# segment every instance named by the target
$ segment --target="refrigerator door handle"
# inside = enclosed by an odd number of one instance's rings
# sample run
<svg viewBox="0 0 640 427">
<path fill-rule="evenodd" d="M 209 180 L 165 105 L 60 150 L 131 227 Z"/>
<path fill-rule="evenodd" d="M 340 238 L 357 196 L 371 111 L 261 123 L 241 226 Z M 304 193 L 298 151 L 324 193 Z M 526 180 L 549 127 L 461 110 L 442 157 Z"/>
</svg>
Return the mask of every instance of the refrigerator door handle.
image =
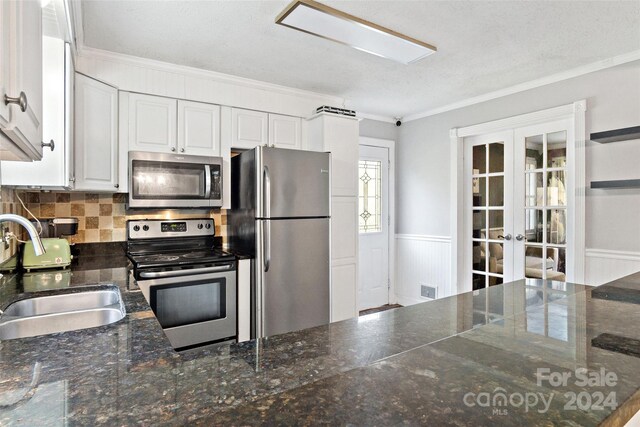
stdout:
<svg viewBox="0 0 640 427">
<path fill-rule="evenodd" d="M 270 262 L 270 236 L 271 232 L 270 213 L 271 202 L 270 198 L 271 192 L 271 186 L 269 170 L 267 166 L 264 166 L 263 171 L 263 201 L 264 205 L 263 207 L 264 215 L 267 219 L 265 222 L 265 226 L 263 243 L 264 245 L 263 249 L 264 269 L 265 273 L 269 270 Z"/>
</svg>

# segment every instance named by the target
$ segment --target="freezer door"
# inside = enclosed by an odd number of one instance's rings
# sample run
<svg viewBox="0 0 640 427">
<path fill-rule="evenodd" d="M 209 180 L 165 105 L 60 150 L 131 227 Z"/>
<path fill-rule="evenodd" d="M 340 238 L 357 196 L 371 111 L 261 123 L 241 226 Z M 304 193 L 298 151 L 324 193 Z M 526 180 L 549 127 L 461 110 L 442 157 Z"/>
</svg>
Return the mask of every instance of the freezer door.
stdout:
<svg viewBox="0 0 640 427">
<path fill-rule="evenodd" d="M 256 171 L 258 184 L 257 218 L 323 217 L 330 216 L 330 186 L 331 172 L 330 168 L 331 160 L 329 153 L 325 153 L 267 147 L 258 147 L 259 152 Z"/>
<path fill-rule="evenodd" d="M 260 303 L 258 319 L 258 333 L 262 336 L 269 336 L 312 327 L 330 323 L 330 248 L 329 243 L 330 225 L 328 217 L 320 219 L 262 220 L 257 225 L 261 235 L 262 250 L 258 251 L 256 270 L 260 279 L 257 290 Z"/>
</svg>

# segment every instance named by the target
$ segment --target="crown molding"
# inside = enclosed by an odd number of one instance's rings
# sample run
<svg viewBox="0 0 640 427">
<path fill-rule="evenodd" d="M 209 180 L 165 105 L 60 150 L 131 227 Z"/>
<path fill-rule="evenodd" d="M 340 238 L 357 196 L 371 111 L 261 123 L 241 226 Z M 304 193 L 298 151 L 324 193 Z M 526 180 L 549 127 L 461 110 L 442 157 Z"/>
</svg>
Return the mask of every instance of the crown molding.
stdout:
<svg viewBox="0 0 640 427">
<path fill-rule="evenodd" d="M 377 121 L 394 124 L 396 123 L 396 119 L 392 117 L 380 115 L 366 113 L 364 112 L 356 112 L 356 117 L 359 119 L 365 119 Z"/>
<path fill-rule="evenodd" d="M 128 55 L 94 48 L 78 44 L 78 57 L 83 58 L 89 58 L 107 61 L 166 72 L 178 74 L 189 77 L 200 78 L 216 81 L 222 83 L 233 84 L 282 94 L 307 98 L 316 98 L 320 102 L 325 103 L 331 103 L 337 106 L 344 107 L 346 100 L 340 97 L 269 83 L 247 78 L 171 63 Z"/>
<path fill-rule="evenodd" d="M 631 52 L 603 60 L 588 64 L 538 79 L 516 85 L 475 97 L 470 98 L 433 109 L 422 112 L 409 115 L 402 119 L 406 122 L 412 121 L 442 113 L 466 107 L 539 87 L 598 71 L 635 61 L 640 60 L 640 50 L 636 50 Z"/>
</svg>

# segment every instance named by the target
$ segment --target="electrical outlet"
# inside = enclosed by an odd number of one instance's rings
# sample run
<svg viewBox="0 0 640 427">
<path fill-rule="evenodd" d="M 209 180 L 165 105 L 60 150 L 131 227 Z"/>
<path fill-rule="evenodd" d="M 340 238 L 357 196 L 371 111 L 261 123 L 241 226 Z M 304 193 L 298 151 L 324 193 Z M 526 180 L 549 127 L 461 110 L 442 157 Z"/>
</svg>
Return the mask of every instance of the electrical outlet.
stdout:
<svg viewBox="0 0 640 427">
<path fill-rule="evenodd" d="M 420 284 L 421 286 L 421 296 L 424 297 L 432 299 L 436 299 L 436 292 L 437 288 L 435 287 L 422 284 Z"/>
</svg>

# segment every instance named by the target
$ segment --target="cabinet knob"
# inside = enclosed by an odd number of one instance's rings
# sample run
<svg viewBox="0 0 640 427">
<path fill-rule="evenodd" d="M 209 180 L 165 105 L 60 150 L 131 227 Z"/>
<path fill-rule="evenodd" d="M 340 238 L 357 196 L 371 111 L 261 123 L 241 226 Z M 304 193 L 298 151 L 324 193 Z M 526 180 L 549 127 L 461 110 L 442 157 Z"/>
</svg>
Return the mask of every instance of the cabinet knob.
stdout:
<svg viewBox="0 0 640 427">
<path fill-rule="evenodd" d="M 55 143 L 53 139 L 48 143 L 41 142 L 41 146 L 44 147 L 42 148 L 49 147 L 52 152 L 54 151 L 55 147 Z"/>
<path fill-rule="evenodd" d="M 171 151 L 174 152 L 176 151 L 176 148 L 175 147 L 171 147 Z"/>
<path fill-rule="evenodd" d="M 180 152 L 185 152 L 185 150 L 186 149 L 182 148 L 181 147 Z"/>
<path fill-rule="evenodd" d="M 18 97 L 10 97 L 6 94 L 4 95 L 4 99 L 5 105 L 11 104 L 11 103 L 19 105 L 21 111 L 24 112 L 27 110 L 28 103 L 26 94 L 22 91 L 21 91 Z"/>
<path fill-rule="evenodd" d="M 114 184 L 115 189 L 116 188 L 119 188 L 119 184 Z"/>
</svg>

